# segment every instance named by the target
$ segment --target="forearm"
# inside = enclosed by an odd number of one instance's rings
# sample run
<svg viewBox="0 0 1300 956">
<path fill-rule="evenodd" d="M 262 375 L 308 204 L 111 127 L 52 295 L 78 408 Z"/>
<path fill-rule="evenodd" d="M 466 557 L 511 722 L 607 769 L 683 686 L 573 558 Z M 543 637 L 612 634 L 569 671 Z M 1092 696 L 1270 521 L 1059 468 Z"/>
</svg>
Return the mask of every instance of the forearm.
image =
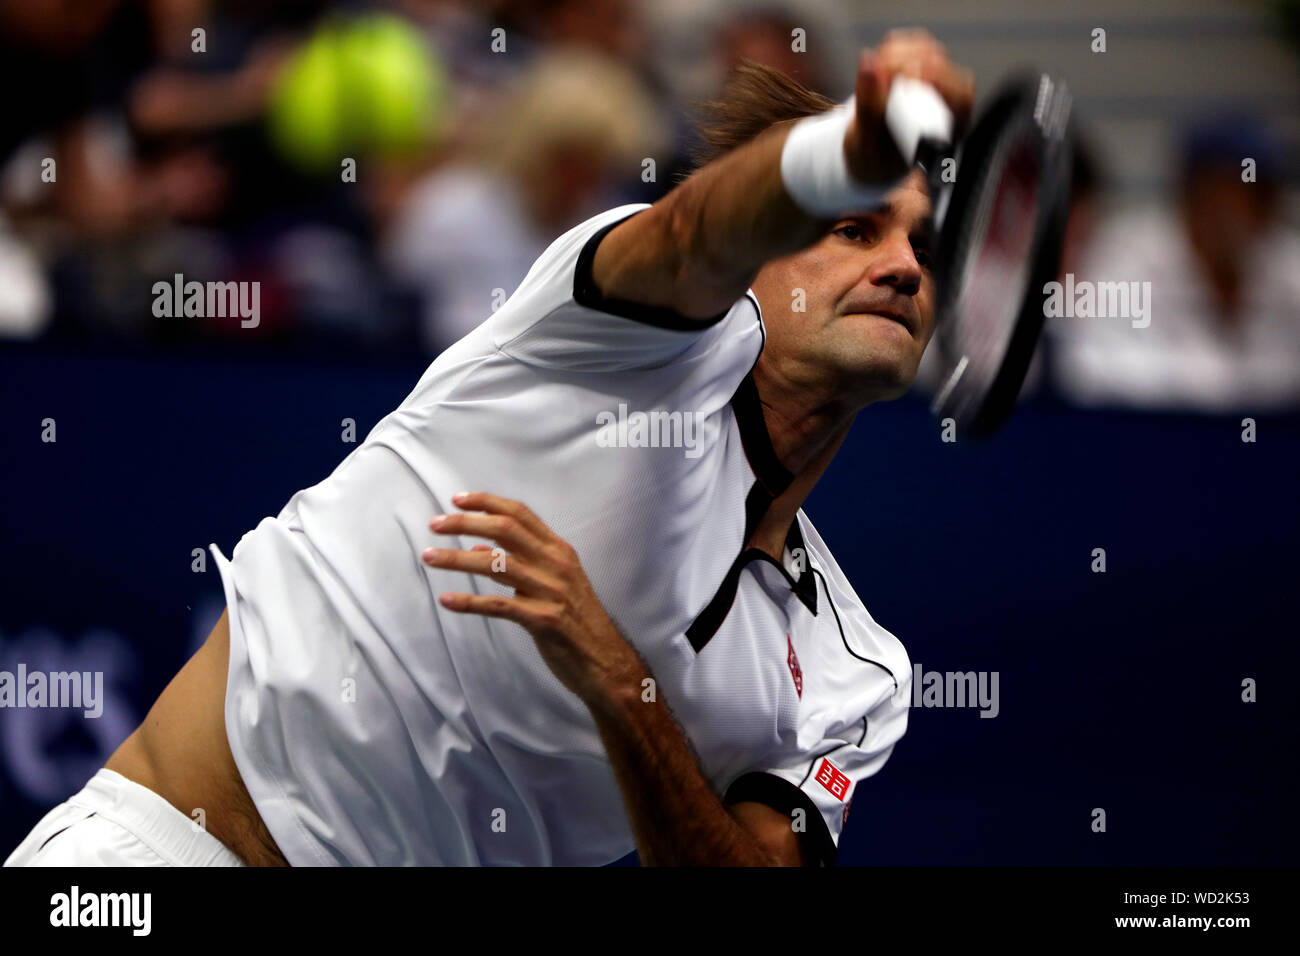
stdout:
<svg viewBox="0 0 1300 956">
<path fill-rule="evenodd" d="M 722 312 L 743 295 L 764 263 L 805 248 L 824 234 L 829 223 L 808 215 L 793 202 L 783 184 L 780 166 L 783 145 L 792 122 L 775 124 L 753 140 L 700 169 L 652 207 L 613 231 L 600 245 L 593 263 L 593 277 L 607 297 L 670 308 L 687 317 L 705 319 Z"/>
<path fill-rule="evenodd" d="M 890 33 L 877 50 L 860 54 L 853 101 L 824 110 L 813 104 L 784 104 L 776 115 L 800 114 L 802 118 L 779 121 L 699 170 L 646 211 L 616 226 L 601 242 L 593 258 L 591 278 L 605 298 L 671 309 L 683 317 L 704 320 L 717 316 L 740 299 L 765 263 L 800 251 L 824 236 L 842 213 L 876 208 L 890 184 L 908 173 L 909 163 L 902 157 L 885 120 L 892 77 L 902 72 L 935 88 L 960 127 L 973 99 L 973 76 L 951 65 L 942 46 L 921 30 Z M 789 92 L 766 90 L 760 98 L 785 97 Z"/>
<path fill-rule="evenodd" d="M 694 296 L 711 296 L 718 311 L 742 295 L 764 263 L 798 251 L 820 238 L 828 229 L 828 220 L 813 217 L 794 203 L 781 179 L 781 155 L 792 122 L 774 125 L 750 143 L 727 154 L 690 178 L 664 200 L 671 227 L 671 234 L 680 254 L 678 286 Z"/>
<path fill-rule="evenodd" d="M 777 864 L 760 843 L 726 809 L 703 776 L 683 732 L 663 700 L 645 701 L 641 699 L 639 680 L 624 693 L 606 692 L 588 703 L 620 787 L 643 866 L 764 866 Z"/>
<path fill-rule="evenodd" d="M 430 525 L 441 534 L 487 537 L 512 555 L 504 567 L 496 567 L 497 550 L 482 546 L 470 551 L 427 548 L 422 557 L 428 565 L 485 575 L 515 590 L 514 598 L 443 592 L 439 602 L 448 609 L 511 620 L 530 631 L 547 666 L 592 714 L 620 788 L 642 860 L 647 865 L 781 865 L 784 839 L 766 840 L 773 821 L 742 823 L 722 804 L 701 772 L 685 735 L 663 700 L 642 698 L 651 676 L 643 659 L 619 631 L 603 608 L 573 549 L 522 503 L 483 492 L 454 494 L 452 501 L 467 512 L 437 516 Z M 751 814 L 757 803 L 744 803 L 741 814 Z M 786 836 L 785 821 L 778 816 L 782 838 Z"/>
</svg>

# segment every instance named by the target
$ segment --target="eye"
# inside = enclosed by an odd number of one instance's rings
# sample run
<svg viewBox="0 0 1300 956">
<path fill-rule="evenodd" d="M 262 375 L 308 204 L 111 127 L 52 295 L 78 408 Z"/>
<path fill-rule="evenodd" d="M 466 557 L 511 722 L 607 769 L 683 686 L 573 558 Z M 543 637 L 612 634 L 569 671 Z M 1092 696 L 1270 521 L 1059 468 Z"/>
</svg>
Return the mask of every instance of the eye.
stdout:
<svg viewBox="0 0 1300 956">
<path fill-rule="evenodd" d="M 913 244 L 913 251 L 919 265 L 926 270 L 933 270 L 934 258 L 932 252 L 927 244 Z"/>
<path fill-rule="evenodd" d="M 858 223 L 847 223 L 834 230 L 834 234 L 839 235 L 851 241 L 858 241 L 866 238 L 866 232 Z"/>
</svg>

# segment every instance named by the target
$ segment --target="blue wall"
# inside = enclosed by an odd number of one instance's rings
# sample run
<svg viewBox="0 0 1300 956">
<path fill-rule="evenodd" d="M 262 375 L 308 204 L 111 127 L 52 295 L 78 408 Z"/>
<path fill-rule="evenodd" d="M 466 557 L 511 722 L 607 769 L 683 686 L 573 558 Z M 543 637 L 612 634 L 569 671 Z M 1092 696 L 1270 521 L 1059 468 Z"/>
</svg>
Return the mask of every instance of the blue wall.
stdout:
<svg viewBox="0 0 1300 956">
<path fill-rule="evenodd" d="M 1023 863 L 1242 864 L 1292 862 L 1296 855 L 1297 589 L 1300 578 L 1300 419 L 1258 417 L 1258 442 L 1242 443 L 1240 419 L 1087 413 L 1041 401 L 1025 407 L 992 444 L 943 443 L 922 402 L 909 399 L 862 413 L 838 460 L 805 507 L 869 608 L 926 670 L 999 672 L 1000 713 L 983 720 L 976 709 L 913 709 L 908 732 L 885 769 L 858 791 L 840 854 L 844 863 L 918 864 Z M 210 627 L 223 606 L 217 572 L 192 572 L 192 550 L 216 541 L 226 553 L 264 515 L 276 513 L 294 491 L 322 479 L 352 447 L 340 439 L 342 418 L 356 419 L 358 440 L 409 392 L 424 367 L 260 360 L 230 354 L 94 355 L 4 346 L 0 359 L 0 668 L 103 669 L 108 683 L 106 713 L 96 721 L 60 710 L 0 710 L 0 855 L 6 854 L 42 813 L 77 789 L 130 730 Z M 1242 679 L 1258 681 L 1258 703 L 1241 702 Z M 1107 573 L 1089 570 L 1096 547 L 1106 548 Z M 1106 809 L 1107 832 L 1091 832 L 1091 811 Z M 45 418 L 56 420 L 57 442 L 40 441 Z"/>
</svg>

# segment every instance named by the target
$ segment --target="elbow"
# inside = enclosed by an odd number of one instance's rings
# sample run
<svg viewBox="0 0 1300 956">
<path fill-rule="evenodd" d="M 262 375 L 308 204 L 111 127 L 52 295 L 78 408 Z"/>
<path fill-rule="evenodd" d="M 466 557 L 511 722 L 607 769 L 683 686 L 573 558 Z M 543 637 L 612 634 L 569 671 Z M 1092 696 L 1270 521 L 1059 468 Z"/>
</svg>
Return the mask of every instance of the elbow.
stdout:
<svg viewBox="0 0 1300 956">
<path fill-rule="evenodd" d="M 753 277 L 753 273 L 741 269 L 728 258 L 727 251 L 708 241 L 710 231 L 706 219 L 706 205 L 689 180 L 663 200 L 664 210 L 662 234 L 664 261 L 669 263 L 672 286 L 671 296 L 674 310 L 687 317 L 704 320 L 714 318 L 727 310 L 744 295 Z"/>
</svg>

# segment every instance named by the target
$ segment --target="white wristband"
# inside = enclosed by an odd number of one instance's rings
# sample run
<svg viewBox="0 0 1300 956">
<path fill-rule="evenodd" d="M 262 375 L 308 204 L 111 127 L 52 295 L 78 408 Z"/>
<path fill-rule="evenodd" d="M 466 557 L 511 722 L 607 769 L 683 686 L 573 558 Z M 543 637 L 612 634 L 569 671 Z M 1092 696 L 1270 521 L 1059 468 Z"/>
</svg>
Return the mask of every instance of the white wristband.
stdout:
<svg viewBox="0 0 1300 956">
<path fill-rule="evenodd" d="M 892 185 L 868 185 L 859 182 L 850 175 L 844 153 L 845 135 L 855 111 L 854 96 L 847 101 L 822 113 L 799 120 L 790 130 L 785 141 L 781 158 L 781 177 L 786 190 L 797 205 L 811 216 L 831 218 L 855 211 L 868 211 L 878 206 Z"/>
<path fill-rule="evenodd" d="M 933 86 L 918 79 L 905 76 L 894 76 L 886 105 L 885 122 L 902 156 L 910 164 L 916 160 L 918 147 L 923 138 L 946 144 L 952 143 L 953 118 L 949 109 Z"/>
</svg>

